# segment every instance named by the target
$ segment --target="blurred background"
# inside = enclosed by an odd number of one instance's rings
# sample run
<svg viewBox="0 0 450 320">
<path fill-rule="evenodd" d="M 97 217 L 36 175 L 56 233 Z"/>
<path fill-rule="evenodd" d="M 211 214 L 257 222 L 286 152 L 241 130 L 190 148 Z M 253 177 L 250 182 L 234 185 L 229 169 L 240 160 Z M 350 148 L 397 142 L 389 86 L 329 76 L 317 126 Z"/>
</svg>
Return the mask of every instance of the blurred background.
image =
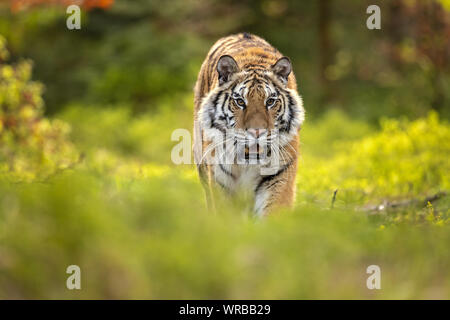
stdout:
<svg viewBox="0 0 450 320">
<path fill-rule="evenodd" d="M 321 0 L 315 1 L 257 0 L 0 0 L 0 298 L 242 298 L 289 299 L 312 298 L 450 298 L 450 173 L 450 0 Z M 264 38 L 292 60 L 307 115 L 301 134 L 301 156 L 297 180 L 297 204 L 294 210 L 269 218 L 257 224 L 235 203 L 220 209 L 219 216 L 207 212 L 194 166 L 175 166 L 170 159 L 173 129 L 192 128 L 193 89 L 200 66 L 210 47 L 219 37 L 246 31 Z M 382 290 L 371 291 L 365 287 L 367 265 L 380 264 L 383 276 Z M 67 265 L 78 264 L 82 271 L 82 291 L 66 289 Z M 66 7 L 72 3 L 81 6 L 81 30 L 66 29 Z M 381 30 L 368 30 L 366 7 L 375 4 L 381 8 Z M 333 192 L 338 193 L 331 206 Z"/>
<path fill-rule="evenodd" d="M 45 84 L 44 98 L 47 112 L 52 115 L 74 102 L 93 105 L 127 104 L 135 112 L 154 110 L 161 101 L 192 90 L 201 63 L 212 44 L 220 37 L 244 31 L 254 33 L 266 39 L 292 60 L 308 113 L 312 116 L 320 114 L 332 107 L 339 108 L 356 117 L 375 122 L 379 117 L 405 115 L 411 118 L 423 116 L 432 108 L 447 117 L 450 109 L 449 75 L 450 29 L 448 1 L 377 1 L 381 11 L 381 30 L 368 30 L 366 9 L 373 1 L 347 1 L 335 0 L 305 1 L 273 0 L 255 1 L 174 0 L 170 2 L 140 0 L 130 1 L 108 0 L 62 1 L 14 0 L 3 1 L 0 32 L 8 42 L 12 60 L 26 57 L 35 62 L 33 78 Z M 78 3 L 84 8 L 80 30 L 68 30 L 65 26 L 67 3 Z"/>
</svg>

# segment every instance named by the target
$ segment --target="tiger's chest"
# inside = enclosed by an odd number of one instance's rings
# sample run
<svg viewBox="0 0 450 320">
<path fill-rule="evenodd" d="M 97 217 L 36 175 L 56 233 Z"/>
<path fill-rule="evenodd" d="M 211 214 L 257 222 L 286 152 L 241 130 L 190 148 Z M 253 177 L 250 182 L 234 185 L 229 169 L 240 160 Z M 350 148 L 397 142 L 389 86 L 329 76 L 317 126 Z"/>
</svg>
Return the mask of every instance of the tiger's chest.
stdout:
<svg viewBox="0 0 450 320">
<path fill-rule="evenodd" d="M 241 193 L 249 193 L 253 194 L 256 187 L 261 179 L 261 173 L 260 166 L 256 165 L 234 165 L 219 164 L 214 167 L 215 173 L 215 179 L 217 183 L 223 187 L 228 191 L 232 193 L 240 192 Z"/>
<path fill-rule="evenodd" d="M 215 181 L 224 189 L 231 194 L 240 198 L 241 199 L 248 199 L 254 211 L 258 216 L 263 214 L 263 211 L 267 204 L 268 198 L 271 196 L 267 189 L 259 189 L 263 177 L 261 174 L 261 167 L 257 165 L 216 165 L 214 169 L 215 171 Z"/>
</svg>

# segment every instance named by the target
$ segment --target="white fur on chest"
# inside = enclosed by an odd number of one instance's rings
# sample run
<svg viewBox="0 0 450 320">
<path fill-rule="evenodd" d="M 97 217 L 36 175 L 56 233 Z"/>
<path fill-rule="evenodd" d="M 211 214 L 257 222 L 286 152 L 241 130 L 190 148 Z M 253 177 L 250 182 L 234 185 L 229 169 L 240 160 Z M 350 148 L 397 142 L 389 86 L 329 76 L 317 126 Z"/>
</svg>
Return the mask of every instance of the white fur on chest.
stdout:
<svg viewBox="0 0 450 320">
<path fill-rule="evenodd" d="M 257 186 L 260 182 L 262 178 L 261 173 L 261 167 L 258 165 L 221 165 L 223 166 L 216 165 L 215 170 L 215 180 L 233 194 L 237 194 L 251 196 L 254 201 L 254 211 L 258 216 L 262 215 L 266 206 L 269 196 L 269 192 L 265 190 L 261 190 L 255 195 L 254 193 Z"/>
<path fill-rule="evenodd" d="M 244 191 L 250 190 L 249 191 L 253 192 L 255 188 L 261 177 L 260 172 L 260 167 L 256 165 L 215 165 L 215 176 L 217 181 L 224 186 L 231 192 Z"/>
</svg>

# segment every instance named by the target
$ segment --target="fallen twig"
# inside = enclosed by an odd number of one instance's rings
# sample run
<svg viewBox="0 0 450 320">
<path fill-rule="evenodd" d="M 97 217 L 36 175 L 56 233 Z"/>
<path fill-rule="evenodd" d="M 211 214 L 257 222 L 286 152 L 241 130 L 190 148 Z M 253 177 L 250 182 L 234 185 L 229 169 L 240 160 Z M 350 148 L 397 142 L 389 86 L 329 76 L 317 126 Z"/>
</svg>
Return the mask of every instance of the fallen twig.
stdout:
<svg viewBox="0 0 450 320">
<path fill-rule="evenodd" d="M 336 201 L 336 198 L 338 190 L 337 188 L 336 190 L 334 190 L 331 203 L 331 207 L 329 208 L 333 209 L 335 201 Z"/>
<path fill-rule="evenodd" d="M 432 202 L 437 200 L 447 195 L 447 192 L 442 191 L 430 196 L 423 199 L 409 199 L 398 201 L 391 201 L 385 200 L 380 204 L 374 205 L 370 205 L 362 208 L 363 211 L 383 211 L 400 207 L 404 207 L 414 205 L 421 205 L 425 206 L 428 202 Z"/>
</svg>

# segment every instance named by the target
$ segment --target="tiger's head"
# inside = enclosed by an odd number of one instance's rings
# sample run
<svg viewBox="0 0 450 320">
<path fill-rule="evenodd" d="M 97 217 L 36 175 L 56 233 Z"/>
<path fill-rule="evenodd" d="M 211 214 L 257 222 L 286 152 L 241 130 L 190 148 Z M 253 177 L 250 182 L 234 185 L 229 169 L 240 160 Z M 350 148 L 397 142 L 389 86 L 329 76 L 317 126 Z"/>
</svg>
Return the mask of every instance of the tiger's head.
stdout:
<svg viewBox="0 0 450 320">
<path fill-rule="evenodd" d="M 287 57 L 283 57 L 267 69 L 260 68 L 246 69 L 241 70 L 234 58 L 228 55 L 224 55 L 217 61 L 218 85 L 203 100 L 199 118 L 202 130 L 207 139 L 212 141 L 231 133 L 235 144 L 241 142 L 246 143 L 245 154 L 252 156 L 251 150 L 256 151 L 256 157 L 270 144 L 270 148 L 281 148 L 292 140 L 297 133 L 304 119 L 304 111 L 301 98 L 295 90 L 288 88 L 288 78 L 292 70 L 291 62 Z"/>
</svg>

